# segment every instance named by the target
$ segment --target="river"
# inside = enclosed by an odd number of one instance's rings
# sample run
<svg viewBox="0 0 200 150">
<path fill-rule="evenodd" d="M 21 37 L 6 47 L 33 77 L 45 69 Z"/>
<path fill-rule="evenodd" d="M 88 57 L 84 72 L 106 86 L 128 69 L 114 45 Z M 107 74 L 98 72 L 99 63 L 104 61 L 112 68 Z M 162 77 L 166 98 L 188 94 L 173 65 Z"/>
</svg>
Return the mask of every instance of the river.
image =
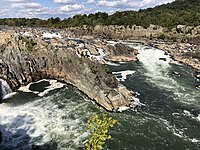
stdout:
<svg viewBox="0 0 200 150">
<path fill-rule="evenodd" d="M 130 109 L 121 113 L 107 113 L 119 122 L 114 127 L 110 129 L 110 133 L 113 138 L 106 143 L 107 148 L 113 150 L 188 150 L 200 150 L 200 97 L 199 90 L 195 88 L 198 82 L 194 75 L 194 69 L 174 61 L 162 51 L 149 46 L 145 46 L 141 44 L 135 44 L 125 43 L 139 50 L 138 61 L 134 63 L 124 63 L 117 66 L 112 65 L 108 66 L 125 86 L 129 89 L 140 93 L 138 97 L 143 105 L 135 109 Z M 0 131 L 2 131 L 4 140 L 0 145 L 0 149 L 16 150 L 29 149 L 35 145 L 43 145 L 34 149 L 62 150 L 67 149 L 83 149 L 85 141 L 88 137 L 88 132 L 86 128 L 86 122 L 89 116 L 94 113 L 100 113 L 98 106 L 92 102 L 86 97 L 69 85 L 66 85 L 62 88 L 49 91 L 47 95 L 41 97 L 33 93 L 18 92 L 15 96 L 4 103 L 0 105 Z M 44 81 L 31 87 L 33 91 L 35 90 L 40 92 L 49 84 Z M 125 80 L 120 80 L 120 73 L 128 70 L 130 73 Z M 166 61 L 158 59 L 160 58 L 166 58 Z"/>
</svg>

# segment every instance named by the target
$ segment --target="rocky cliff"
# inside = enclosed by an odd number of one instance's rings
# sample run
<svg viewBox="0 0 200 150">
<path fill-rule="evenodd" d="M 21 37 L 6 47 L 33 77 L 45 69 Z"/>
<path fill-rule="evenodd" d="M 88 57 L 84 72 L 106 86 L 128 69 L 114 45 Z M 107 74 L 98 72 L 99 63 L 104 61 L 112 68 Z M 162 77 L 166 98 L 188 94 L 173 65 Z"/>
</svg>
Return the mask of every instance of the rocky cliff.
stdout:
<svg viewBox="0 0 200 150">
<path fill-rule="evenodd" d="M 170 29 L 164 28 L 157 25 L 151 25 L 147 28 L 143 28 L 142 26 L 138 26 L 134 25 L 133 26 L 113 25 L 106 26 L 96 25 L 95 27 L 91 27 L 85 26 L 81 28 L 68 28 L 69 34 L 75 36 L 79 37 L 82 36 L 91 35 L 94 37 L 101 37 L 107 39 L 120 39 L 125 40 L 129 39 L 140 40 L 145 40 L 158 39 L 174 41 L 183 42 L 188 42 L 192 43 L 197 44 L 200 42 L 200 26 L 196 26 L 178 25 L 174 28 Z"/>
<path fill-rule="evenodd" d="M 154 25 L 150 25 L 150 27 L 146 29 L 141 26 L 137 26 L 135 25 L 131 27 L 130 26 L 126 26 L 120 25 L 122 26 L 116 25 L 112 25 L 106 26 L 96 25 L 95 27 L 91 27 L 85 26 L 82 28 L 74 28 L 72 27 L 67 29 L 70 31 L 71 31 L 70 34 L 76 36 L 81 37 L 79 36 L 91 35 L 95 37 L 100 37 L 108 39 L 110 38 L 111 39 L 142 39 L 146 37 L 155 36 L 159 34 L 164 31 L 164 28 Z"/>
<path fill-rule="evenodd" d="M 0 78 L 6 80 L 10 85 L 12 89 L 17 90 L 20 86 L 28 84 L 30 82 L 39 80 L 45 78 L 51 78 L 64 81 L 76 87 L 90 98 L 94 100 L 99 104 L 106 109 L 110 111 L 116 110 L 122 106 L 129 106 L 133 100 L 133 92 L 127 90 L 124 86 L 119 83 L 113 75 L 106 71 L 105 67 L 97 61 L 93 61 L 87 58 L 78 56 L 76 50 L 72 47 L 64 48 L 60 47 L 56 47 L 51 44 L 47 43 L 40 37 L 36 35 L 28 36 L 21 35 L 17 30 L 11 30 L 0 33 Z"/>
</svg>

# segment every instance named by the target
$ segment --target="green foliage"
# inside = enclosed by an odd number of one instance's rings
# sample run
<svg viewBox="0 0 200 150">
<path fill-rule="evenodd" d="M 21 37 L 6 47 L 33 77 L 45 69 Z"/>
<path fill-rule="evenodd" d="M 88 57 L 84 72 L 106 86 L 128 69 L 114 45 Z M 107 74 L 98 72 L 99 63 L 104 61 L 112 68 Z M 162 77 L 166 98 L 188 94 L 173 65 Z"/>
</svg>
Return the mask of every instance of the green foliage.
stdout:
<svg viewBox="0 0 200 150">
<path fill-rule="evenodd" d="M 98 70 L 97 66 L 96 65 L 92 65 L 91 67 L 90 65 L 90 69 L 93 74 L 97 74 Z"/>
<path fill-rule="evenodd" d="M 72 63 L 72 59 L 68 59 L 68 62 L 71 63 Z"/>
<path fill-rule="evenodd" d="M 32 52 L 34 46 L 38 44 L 36 43 L 31 39 L 29 43 L 28 44 L 28 51 L 31 52 Z"/>
<path fill-rule="evenodd" d="M 160 33 L 157 37 L 159 39 L 164 40 L 166 37 L 164 33 Z"/>
<path fill-rule="evenodd" d="M 111 137 L 108 133 L 108 130 L 109 128 L 114 126 L 115 123 L 116 125 L 116 120 L 115 120 L 111 117 L 106 116 L 106 115 L 104 112 L 103 114 L 99 116 L 97 115 L 93 115 L 89 118 L 88 123 L 88 128 L 90 131 L 90 137 L 86 144 L 86 150 L 102 150 L 103 148 L 103 146 L 107 140 L 111 139 Z"/>
<path fill-rule="evenodd" d="M 104 71 L 108 74 L 111 74 L 112 73 L 108 67 L 104 67 Z"/>
<path fill-rule="evenodd" d="M 176 36 L 172 36 L 171 38 L 170 36 L 170 40 L 174 41 L 172 42 L 177 42 L 177 37 Z"/>
<path fill-rule="evenodd" d="M 200 24 L 200 0 L 177 0 L 171 3 L 161 5 L 153 8 L 149 8 L 137 11 L 129 11 L 115 12 L 114 14 L 110 15 L 104 12 L 98 12 L 94 14 L 84 15 L 75 15 L 74 17 L 62 20 L 59 18 L 50 18 L 46 20 L 42 20 L 37 18 L 28 19 L 24 18 L 8 18 L 0 19 L 0 25 L 16 26 L 20 26 L 43 27 L 55 28 L 78 27 L 82 27 L 85 25 L 92 27 L 96 25 L 121 25 L 133 27 L 131 26 L 135 25 L 139 25 L 145 27 L 143 28 L 148 28 L 150 24 L 162 26 L 171 29 L 175 27 L 180 24 L 192 26 L 196 26 Z M 178 31 L 179 33 L 179 28 Z"/>
<path fill-rule="evenodd" d="M 79 58 L 80 62 L 81 65 L 83 62 L 83 58 L 81 58 L 83 57 Z"/>
<path fill-rule="evenodd" d="M 22 38 L 22 43 L 26 43 L 25 44 L 27 47 L 27 51 L 32 52 L 33 51 L 33 47 L 38 44 L 31 39 L 32 40 L 30 40 L 26 38 Z"/>
<path fill-rule="evenodd" d="M 33 45 L 29 44 L 27 48 L 28 51 L 31 52 L 32 52 L 33 48 Z"/>
</svg>

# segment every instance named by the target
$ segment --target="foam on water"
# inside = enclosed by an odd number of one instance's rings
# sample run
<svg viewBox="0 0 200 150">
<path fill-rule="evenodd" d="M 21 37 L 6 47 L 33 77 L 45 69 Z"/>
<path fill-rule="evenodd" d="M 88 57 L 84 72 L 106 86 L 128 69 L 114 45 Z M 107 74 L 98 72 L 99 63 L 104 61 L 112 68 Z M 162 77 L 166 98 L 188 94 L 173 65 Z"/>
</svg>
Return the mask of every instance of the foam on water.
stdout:
<svg viewBox="0 0 200 150">
<path fill-rule="evenodd" d="M 192 114 L 187 110 L 183 110 L 183 113 L 184 115 L 189 117 L 195 120 L 200 122 L 200 114 L 197 115 L 199 116 L 195 116 Z"/>
<path fill-rule="evenodd" d="M 46 90 L 38 94 L 38 96 L 43 96 L 49 93 L 49 91 L 50 91 L 64 87 L 66 84 L 65 84 L 58 82 L 56 81 L 58 80 L 48 80 L 50 84 L 50 86 L 46 87 Z"/>
<path fill-rule="evenodd" d="M 170 124 L 170 122 L 164 119 L 160 118 L 159 117 L 160 121 L 164 124 L 162 125 L 165 125 L 166 129 L 170 131 L 176 136 L 186 141 L 189 141 L 195 143 L 200 143 L 200 139 L 193 138 L 186 135 L 184 132 L 185 129 L 184 128 L 182 129 L 178 129 L 174 126 Z"/>
<path fill-rule="evenodd" d="M 32 82 L 30 83 L 26 86 L 21 87 L 17 90 L 19 91 L 26 92 L 34 93 L 35 94 L 39 94 L 37 95 L 41 97 L 49 93 L 50 91 L 64 87 L 66 84 L 59 82 L 56 80 L 47 79 L 43 79 L 41 80 L 40 80 L 36 82 Z M 42 91 L 44 92 L 32 91 L 30 90 L 30 86 L 36 83 L 38 83 L 42 82 L 45 81 L 49 82 L 50 86 L 46 87 L 45 86 L 46 90 Z"/>
<path fill-rule="evenodd" d="M 140 62 L 142 62 L 143 65 L 146 70 L 146 71 L 144 74 L 148 77 L 149 81 L 153 82 L 158 85 L 160 86 L 164 86 L 164 88 L 173 88 L 173 87 L 176 83 L 175 81 L 168 76 L 168 72 L 171 66 L 169 65 L 171 64 L 168 63 L 172 61 L 168 55 L 165 55 L 164 51 L 153 48 L 150 49 L 145 46 L 141 45 L 133 47 L 139 50 L 138 58 Z M 168 82 L 169 82 L 169 79 L 171 83 L 166 85 L 167 84 L 162 84 Z M 166 61 L 160 60 L 160 58 L 162 58 L 166 59 Z"/>
<path fill-rule="evenodd" d="M 106 64 L 112 66 L 120 66 L 120 64 L 108 61 L 106 61 Z"/>
<path fill-rule="evenodd" d="M 127 78 L 127 76 L 132 75 L 137 71 L 129 70 L 124 70 L 126 71 L 112 72 L 112 73 L 117 76 L 117 79 L 120 81 L 125 81 Z M 119 77 L 116 75 L 120 75 L 122 77 Z"/>
<path fill-rule="evenodd" d="M 61 33 L 51 33 L 47 32 L 42 34 L 43 38 L 61 38 L 63 37 L 59 34 Z"/>
<path fill-rule="evenodd" d="M 165 52 L 161 50 L 151 47 L 140 44 L 130 44 L 128 45 L 138 50 L 139 54 L 137 56 L 139 60 L 143 65 L 144 70 L 143 71 L 147 81 L 153 85 L 171 92 L 173 92 L 174 96 L 174 99 L 180 100 L 180 98 L 183 102 L 187 102 L 191 103 L 192 102 L 197 103 L 198 91 L 193 89 L 192 89 L 186 85 L 181 85 L 173 78 L 172 77 L 174 70 L 173 71 L 171 64 L 175 61 L 171 59 L 169 55 L 165 54 Z"/>
<path fill-rule="evenodd" d="M 17 93 L 12 93 L 12 91 L 10 87 L 6 81 L 2 79 L 0 79 L 0 101 L 6 99 L 10 98 L 14 95 Z"/>
<path fill-rule="evenodd" d="M 117 111 L 122 112 L 126 110 L 130 109 L 131 108 L 126 106 L 122 106 L 117 109 L 119 110 Z"/>
<path fill-rule="evenodd" d="M 47 96 L 23 105 L 13 107 L 7 104 L 0 105 L 0 121 L 1 119 L 0 129 L 3 133 L 3 141 L 0 147 L 0 149 L 8 148 L 9 149 L 31 149 L 31 145 L 40 145 L 44 144 L 53 140 L 58 144 L 58 148 L 60 149 L 68 147 L 69 149 L 73 147 L 81 144 L 85 139 L 88 135 L 88 133 L 85 128 L 86 126 L 83 120 L 90 115 L 90 111 L 85 111 L 87 108 L 88 102 L 82 101 L 81 103 L 73 100 L 64 98 L 66 88 L 61 91 L 63 92 L 56 93 L 55 95 Z"/>
<path fill-rule="evenodd" d="M 28 31 L 24 32 L 20 32 L 21 35 L 26 37 L 30 37 L 31 36 L 30 32 L 26 32 Z"/>
<path fill-rule="evenodd" d="M 114 66 L 118 66 L 121 65 L 113 62 L 107 61 L 104 59 L 106 55 L 104 52 L 104 50 L 100 48 L 97 48 L 99 55 L 91 55 L 89 51 L 88 52 L 90 59 L 94 59 L 98 61 L 101 61 L 108 65 Z"/>
<path fill-rule="evenodd" d="M 16 92 L 12 92 L 8 94 L 6 94 L 3 98 L 3 100 L 11 98 L 18 93 Z"/>
<path fill-rule="evenodd" d="M 134 106 L 147 106 L 145 104 L 141 103 L 139 98 L 135 97 L 133 97 L 134 102 L 133 103 Z"/>
<path fill-rule="evenodd" d="M 94 55 L 90 54 L 90 52 L 88 49 L 89 56 L 90 58 L 98 61 L 102 61 L 105 62 L 104 57 L 106 56 L 103 49 L 99 48 L 97 48 L 99 55 Z"/>
</svg>

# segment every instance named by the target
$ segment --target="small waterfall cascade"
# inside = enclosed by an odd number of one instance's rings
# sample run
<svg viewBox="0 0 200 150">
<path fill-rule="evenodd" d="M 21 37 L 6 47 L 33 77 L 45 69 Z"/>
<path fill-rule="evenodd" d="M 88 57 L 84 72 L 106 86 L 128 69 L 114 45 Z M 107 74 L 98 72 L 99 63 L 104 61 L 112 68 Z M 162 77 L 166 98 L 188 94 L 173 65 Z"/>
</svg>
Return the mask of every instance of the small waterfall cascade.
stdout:
<svg viewBox="0 0 200 150">
<path fill-rule="evenodd" d="M 0 79 L 0 101 L 4 99 L 5 99 L 6 95 L 7 95 L 11 93 L 12 93 L 12 91 L 10 87 L 6 81 L 2 79 Z"/>
</svg>

